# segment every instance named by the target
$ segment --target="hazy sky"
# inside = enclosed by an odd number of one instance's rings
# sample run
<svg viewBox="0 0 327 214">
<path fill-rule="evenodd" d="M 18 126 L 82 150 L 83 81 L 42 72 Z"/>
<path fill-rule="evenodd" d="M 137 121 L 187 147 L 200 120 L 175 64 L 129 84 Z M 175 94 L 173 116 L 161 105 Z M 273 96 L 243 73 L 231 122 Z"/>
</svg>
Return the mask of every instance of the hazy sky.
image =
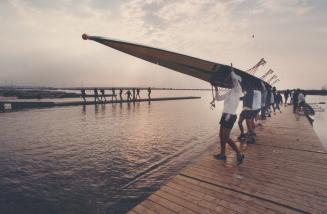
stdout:
<svg viewBox="0 0 327 214">
<path fill-rule="evenodd" d="M 281 80 L 277 85 L 280 88 L 292 87 L 311 88 L 320 88 L 327 83 L 327 0 L 159 0 L 58 0 L 54 1 L 34 0 L 0 0 L 0 85 L 12 83 L 23 85 L 74 86 L 134 86 L 191 87 L 208 88 L 208 83 L 152 64 L 114 50 L 94 42 L 81 40 L 81 35 L 85 33 L 141 43 L 225 64 L 232 62 L 237 67 L 244 70 L 251 67 L 263 57 L 269 62 L 257 72 L 260 76 L 271 67 Z"/>
</svg>

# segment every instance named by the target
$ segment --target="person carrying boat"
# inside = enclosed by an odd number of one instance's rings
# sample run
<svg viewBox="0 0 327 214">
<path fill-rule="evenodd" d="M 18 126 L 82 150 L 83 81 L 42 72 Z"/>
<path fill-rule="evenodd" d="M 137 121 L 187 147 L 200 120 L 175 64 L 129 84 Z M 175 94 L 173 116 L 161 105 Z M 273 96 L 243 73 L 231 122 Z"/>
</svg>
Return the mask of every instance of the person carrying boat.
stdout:
<svg viewBox="0 0 327 214">
<path fill-rule="evenodd" d="M 268 117 L 271 117 L 270 107 L 271 103 L 271 97 L 272 95 L 271 90 L 271 86 L 267 86 L 269 87 L 266 87 L 267 93 L 265 104 L 265 115 L 266 113 Z"/>
<path fill-rule="evenodd" d="M 226 160 L 226 143 L 228 143 L 231 147 L 237 154 L 237 165 L 241 164 L 244 160 L 244 154 L 242 154 L 240 150 L 235 143 L 230 137 L 230 133 L 235 122 L 237 118 L 236 112 L 240 101 L 240 97 L 242 96 L 242 89 L 240 84 L 241 80 L 240 76 L 236 75 L 231 64 L 231 69 L 230 78 L 232 82 L 233 86 L 231 90 L 227 93 L 222 96 L 219 92 L 217 86 L 214 85 L 215 89 L 215 100 L 220 101 L 224 100 L 224 105 L 222 115 L 220 121 L 220 129 L 219 133 L 221 149 L 220 153 L 214 156 L 217 160 Z"/>
<path fill-rule="evenodd" d="M 243 109 L 241 113 L 238 121 L 238 125 L 241 132 L 239 137 L 238 138 L 238 139 L 243 140 L 247 139 L 247 136 L 244 131 L 243 123 L 244 119 L 246 122 L 247 130 L 250 135 L 253 133 L 252 130 L 252 119 L 254 115 L 253 108 L 252 110 L 253 102 L 253 91 L 252 86 L 250 86 L 243 84 L 243 86 L 245 89 L 245 94 L 241 99 L 243 102 Z"/>
<path fill-rule="evenodd" d="M 251 126 L 252 124 L 253 135 L 256 136 L 255 129 L 255 122 L 258 122 L 259 124 L 259 114 L 261 109 L 261 105 L 262 93 L 261 94 L 260 86 L 256 86 L 253 92 L 253 101 L 252 108 L 253 114 L 252 121 Z M 253 143 L 253 141 L 248 141 L 251 143 Z"/>
<path fill-rule="evenodd" d="M 277 96 L 276 92 L 276 88 L 274 87 L 273 86 L 271 93 L 270 105 L 273 109 L 274 114 L 275 114 L 276 108 L 275 104 L 276 102 L 276 94 Z"/>
<path fill-rule="evenodd" d="M 293 101 L 295 90 L 294 88 L 290 93 L 290 105 L 294 104 L 293 103 Z"/>
<path fill-rule="evenodd" d="M 280 92 L 277 92 L 275 104 L 276 106 L 276 111 L 278 109 L 280 112 L 281 114 L 282 112 L 280 108 L 280 105 L 284 104 L 283 103 L 282 94 L 281 96 Z"/>
<path fill-rule="evenodd" d="M 292 101 L 293 101 L 292 105 L 293 103 L 293 113 L 296 113 L 298 106 L 298 96 L 300 92 L 300 89 L 296 89 L 294 92 Z"/>
<path fill-rule="evenodd" d="M 266 118 L 266 104 L 267 94 L 267 90 L 265 85 L 261 80 L 261 111 L 260 120 L 265 120 Z"/>
<path fill-rule="evenodd" d="M 303 108 L 305 104 L 305 95 L 302 90 L 301 92 L 300 90 L 298 97 L 298 107 L 300 110 L 301 113 L 303 110 Z"/>
<path fill-rule="evenodd" d="M 288 98 L 290 94 L 290 90 L 288 88 L 284 93 L 284 101 L 285 99 L 284 105 L 287 106 L 287 104 Z"/>
</svg>

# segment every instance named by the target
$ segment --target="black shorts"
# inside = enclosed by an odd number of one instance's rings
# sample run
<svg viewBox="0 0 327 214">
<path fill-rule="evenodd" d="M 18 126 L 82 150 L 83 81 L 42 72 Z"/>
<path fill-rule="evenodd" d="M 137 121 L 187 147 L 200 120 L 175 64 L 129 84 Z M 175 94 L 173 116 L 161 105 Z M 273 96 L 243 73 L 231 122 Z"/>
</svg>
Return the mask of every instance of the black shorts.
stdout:
<svg viewBox="0 0 327 214">
<path fill-rule="evenodd" d="M 298 105 L 298 107 L 304 107 L 305 102 L 303 101 L 301 101 Z"/>
<path fill-rule="evenodd" d="M 251 110 L 243 110 L 240 115 L 242 117 L 246 119 L 251 119 L 253 116 L 253 111 Z"/>
<path fill-rule="evenodd" d="M 238 117 L 234 114 L 235 115 L 224 113 L 223 113 L 221 118 L 220 121 L 221 126 L 228 129 L 232 129 L 235 122 L 237 118 Z"/>
<path fill-rule="evenodd" d="M 261 109 L 256 109 L 258 110 L 253 110 L 253 117 L 257 117 L 255 116 L 259 113 Z"/>
</svg>

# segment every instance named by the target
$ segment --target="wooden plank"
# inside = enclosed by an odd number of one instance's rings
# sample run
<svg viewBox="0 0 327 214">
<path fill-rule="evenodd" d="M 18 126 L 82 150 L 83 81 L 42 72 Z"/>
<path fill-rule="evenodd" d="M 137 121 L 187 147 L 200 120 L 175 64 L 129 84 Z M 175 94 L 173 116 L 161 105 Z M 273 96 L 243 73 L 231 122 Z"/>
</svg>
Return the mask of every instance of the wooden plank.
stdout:
<svg viewBox="0 0 327 214">
<path fill-rule="evenodd" d="M 245 162 L 237 167 L 234 154 L 229 147 L 227 153 L 228 158 L 226 162 L 214 159 L 215 147 L 184 169 L 175 177 L 158 191 L 149 197 L 146 201 L 150 200 L 154 203 L 174 212 L 179 213 L 267 213 L 327 213 L 327 152 L 314 132 L 312 127 L 305 117 L 293 114 L 290 107 L 282 108 L 283 114 L 278 113 L 267 120 L 263 122 L 263 126 L 257 127 L 257 144 L 251 145 L 241 142 L 237 143 L 246 155 Z"/>
</svg>

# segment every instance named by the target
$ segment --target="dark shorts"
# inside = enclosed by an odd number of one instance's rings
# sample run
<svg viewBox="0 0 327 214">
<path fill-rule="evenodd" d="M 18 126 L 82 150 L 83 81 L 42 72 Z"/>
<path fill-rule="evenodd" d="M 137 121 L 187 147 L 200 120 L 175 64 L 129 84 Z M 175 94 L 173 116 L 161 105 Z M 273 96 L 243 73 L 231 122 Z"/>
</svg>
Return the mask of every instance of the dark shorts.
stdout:
<svg viewBox="0 0 327 214">
<path fill-rule="evenodd" d="M 298 105 L 298 107 L 304 107 L 305 102 L 303 101 L 301 101 Z"/>
<path fill-rule="evenodd" d="M 221 126 L 228 129 L 232 129 L 235 122 L 237 118 L 237 116 L 236 115 L 226 114 L 228 113 L 223 113 L 221 118 L 220 121 Z"/>
<path fill-rule="evenodd" d="M 257 117 L 255 116 L 259 113 L 261 109 L 256 109 L 258 110 L 253 110 L 253 117 Z"/>
<path fill-rule="evenodd" d="M 251 119 L 253 116 L 253 111 L 251 110 L 243 110 L 240 115 L 242 117 L 246 119 Z"/>
</svg>

